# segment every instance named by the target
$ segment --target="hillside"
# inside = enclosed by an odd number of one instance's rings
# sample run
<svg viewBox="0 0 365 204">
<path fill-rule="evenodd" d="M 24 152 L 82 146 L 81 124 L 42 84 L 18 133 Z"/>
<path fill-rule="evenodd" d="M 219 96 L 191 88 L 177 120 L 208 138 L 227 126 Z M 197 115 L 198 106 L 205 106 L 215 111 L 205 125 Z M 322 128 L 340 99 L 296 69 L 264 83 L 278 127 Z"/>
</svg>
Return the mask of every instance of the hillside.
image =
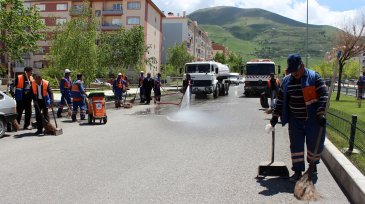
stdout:
<svg viewBox="0 0 365 204">
<path fill-rule="evenodd" d="M 223 44 L 233 51 L 243 54 L 245 58 L 260 57 L 271 58 L 280 60 L 284 58 L 290 53 L 297 52 L 305 56 L 306 50 L 305 42 L 306 38 L 306 24 L 282 16 L 262 9 L 244 9 L 233 7 L 215 7 L 198 10 L 187 16 L 191 19 L 197 21 L 199 26 L 209 33 L 210 38 L 215 42 Z M 309 25 L 309 43 L 308 50 L 310 58 L 317 60 L 323 59 L 324 54 L 333 47 L 333 43 L 335 40 L 338 29 L 331 26 Z"/>
</svg>

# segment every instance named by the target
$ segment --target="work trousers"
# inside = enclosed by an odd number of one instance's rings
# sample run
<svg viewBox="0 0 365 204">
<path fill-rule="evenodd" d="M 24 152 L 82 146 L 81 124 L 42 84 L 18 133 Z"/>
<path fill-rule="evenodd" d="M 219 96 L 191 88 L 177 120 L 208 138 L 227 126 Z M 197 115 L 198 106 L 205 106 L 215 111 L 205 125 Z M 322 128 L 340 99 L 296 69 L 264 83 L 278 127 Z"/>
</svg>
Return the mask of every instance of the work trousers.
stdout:
<svg viewBox="0 0 365 204">
<path fill-rule="evenodd" d="M 38 107 L 39 108 L 35 107 L 36 119 L 37 128 L 37 132 L 42 132 L 43 130 L 44 125 L 43 122 L 49 122 L 48 108 L 47 108 L 44 100 L 43 99 L 39 99 L 38 101 L 37 99 Z M 43 121 L 43 118 L 44 118 L 45 121 Z M 43 114 L 43 117 L 42 116 Z"/>
<path fill-rule="evenodd" d="M 27 95 L 23 94 L 23 99 L 21 100 L 17 100 L 16 103 L 17 117 L 17 121 L 20 125 L 20 122 L 22 117 L 23 111 L 25 111 L 24 126 L 24 128 L 28 127 L 30 125 L 32 110 L 32 104 L 31 106 L 32 101 L 32 97 Z"/>
<path fill-rule="evenodd" d="M 305 171 L 304 150 L 304 145 L 306 142 L 307 152 L 307 162 L 310 163 L 314 158 L 315 164 L 318 164 L 323 150 L 326 130 L 324 126 L 320 141 L 317 153 L 314 155 L 315 146 L 319 135 L 320 127 L 319 123 L 315 117 L 310 118 L 305 121 L 302 121 L 290 115 L 288 128 L 289 128 L 290 145 L 292 164 L 292 171 Z"/>
<path fill-rule="evenodd" d="M 86 105 L 84 100 L 83 99 L 80 101 L 73 101 L 73 105 L 72 118 L 73 121 L 76 121 L 76 117 L 78 110 L 79 107 L 80 109 L 80 119 L 83 120 L 85 119 L 86 109 Z"/>
<path fill-rule="evenodd" d="M 59 116 L 61 115 L 64 105 L 68 105 L 70 108 L 73 107 L 71 97 L 68 95 L 62 95 L 61 98 L 61 102 L 59 104 L 57 114 Z"/>
</svg>

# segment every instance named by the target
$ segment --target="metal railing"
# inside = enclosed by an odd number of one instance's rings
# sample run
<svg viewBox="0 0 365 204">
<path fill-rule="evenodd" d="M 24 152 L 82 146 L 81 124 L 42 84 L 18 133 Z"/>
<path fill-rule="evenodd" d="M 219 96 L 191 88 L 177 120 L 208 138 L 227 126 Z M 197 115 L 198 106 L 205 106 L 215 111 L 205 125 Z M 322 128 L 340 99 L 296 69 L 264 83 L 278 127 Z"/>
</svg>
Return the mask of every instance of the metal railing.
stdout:
<svg viewBox="0 0 365 204">
<path fill-rule="evenodd" d="M 330 109 L 327 116 L 329 122 L 327 127 L 332 130 L 336 131 L 342 137 L 347 140 L 348 140 L 349 144 L 348 152 L 352 152 L 355 146 L 358 150 L 360 150 L 364 155 L 365 153 L 365 122 L 358 119 L 357 115 L 350 115 L 341 111 L 333 109 Z"/>
</svg>

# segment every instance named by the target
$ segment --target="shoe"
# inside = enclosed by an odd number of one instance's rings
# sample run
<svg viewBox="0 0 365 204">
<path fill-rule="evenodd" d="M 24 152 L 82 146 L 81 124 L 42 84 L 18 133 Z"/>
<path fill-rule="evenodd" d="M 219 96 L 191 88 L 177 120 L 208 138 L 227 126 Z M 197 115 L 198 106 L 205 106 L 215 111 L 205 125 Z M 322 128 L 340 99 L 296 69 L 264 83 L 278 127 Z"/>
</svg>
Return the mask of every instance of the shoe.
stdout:
<svg viewBox="0 0 365 204">
<path fill-rule="evenodd" d="M 302 177 L 302 172 L 300 171 L 296 171 L 289 179 L 290 182 L 295 183 Z"/>
<path fill-rule="evenodd" d="M 24 130 L 32 130 L 32 127 L 30 126 L 26 126 L 28 127 L 23 127 Z"/>
<path fill-rule="evenodd" d="M 40 136 L 44 136 L 44 133 L 42 131 L 38 131 L 34 133 L 36 134 L 34 135 Z"/>
<path fill-rule="evenodd" d="M 315 164 L 313 168 L 312 174 L 313 173 L 315 175 L 317 175 L 318 174 L 317 169 L 317 165 Z"/>
</svg>

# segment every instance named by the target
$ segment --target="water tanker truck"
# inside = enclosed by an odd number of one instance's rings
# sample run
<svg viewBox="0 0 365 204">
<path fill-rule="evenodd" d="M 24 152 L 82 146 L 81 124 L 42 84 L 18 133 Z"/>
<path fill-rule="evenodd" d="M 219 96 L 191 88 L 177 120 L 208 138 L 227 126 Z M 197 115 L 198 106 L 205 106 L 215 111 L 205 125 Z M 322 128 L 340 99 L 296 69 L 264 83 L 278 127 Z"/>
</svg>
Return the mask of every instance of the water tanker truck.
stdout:
<svg viewBox="0 0 365 204">
<path fill-rule="evenodd" d="M 188 74 L 190 74 L 192 81 L 192 86 L 191 88 L 192 94 L 213 94 L 213 97 L 216 98 L 220 96 L 228 95 L 229 87 L 229 78 L 230 74 L 228 66 L 214 61 L 201 61 L 197 62 L 186 63 L 185 66 L 184 73 L 184 77 Z"/>
</svg>

